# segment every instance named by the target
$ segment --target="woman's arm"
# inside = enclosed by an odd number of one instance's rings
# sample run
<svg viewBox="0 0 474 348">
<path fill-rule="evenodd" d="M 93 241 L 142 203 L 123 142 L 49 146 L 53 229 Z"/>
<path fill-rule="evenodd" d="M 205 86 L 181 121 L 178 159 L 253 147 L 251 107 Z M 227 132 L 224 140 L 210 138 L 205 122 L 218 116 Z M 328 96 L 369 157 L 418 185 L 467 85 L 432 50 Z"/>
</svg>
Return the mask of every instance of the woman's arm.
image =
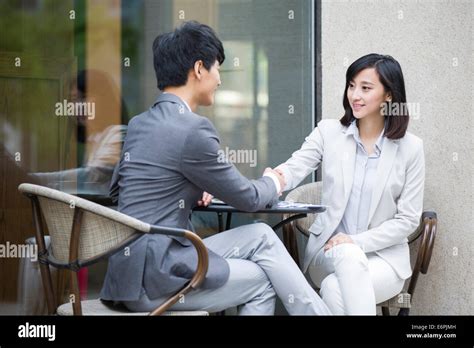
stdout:
<svg viewBox="0 0 474 348">
<path fill-rule="evenodd" d="M 306 137 L 304 142 L 299 150 L 295 151 L 290 158 L 286 162 L 279 165 L 276 169 L 279 169 L 283 174 L 286 180 L 286 186 L 282 191 L 290 190 L 294 188 L 312 172 L 318 168 L 323 158 L 323 153 L 324 145 L 323 138 L 320 131 L 320 126 L 323 121 L 321 121 L 308 137 Z"/>
<path fill-rule="evenodd" d="M 425 174 L 425 166 L 423 146 L 422 143 L 415 153 L 407 168 L 405 184 L 397 203 L 397 212 L 393 219 L 388 220 L 376 227 L 355 235 L 351 235 L 352 241 L 361 247 L 364 252 L 371 252 L 383 249 L 400 243 L 417 228 L 422 213 L 423 205 L 423 197 Z"/>
</svg>

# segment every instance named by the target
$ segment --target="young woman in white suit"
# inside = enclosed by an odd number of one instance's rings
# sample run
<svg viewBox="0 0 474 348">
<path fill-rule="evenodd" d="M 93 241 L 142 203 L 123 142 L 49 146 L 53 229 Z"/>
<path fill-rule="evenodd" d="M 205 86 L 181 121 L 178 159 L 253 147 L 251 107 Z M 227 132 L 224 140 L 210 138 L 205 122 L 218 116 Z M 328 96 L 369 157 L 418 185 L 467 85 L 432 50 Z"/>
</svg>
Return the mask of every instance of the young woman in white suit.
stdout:
<svg viewBox="0 0 474 348">
<path fill-rule="evenodd" d="M 376 304 L 391 298 L 401 291 L 405 279 L 411 276 L 411 269 L 407 236 L 416 229 L 422 212 L 424 179 L 425 174 L 423 145 L 422 140 L 407 131 L 409 117 L 407 109 L 404 81 L 400 65 L 394 58 L 384 55 L 370 54 L 356 60 L 347 70 L 343 104 L 346 114 L 339 120 L 323 119 L 306 139 L 301 148 L 292 154 L 291 158 L 276 169 L 286 178 L 285 191 L 297 186 L 309 174 L 322 166 L 322 204 L 329 206 L 326 212 L 318 215 L 310 229 L 311 233 L 306 250 L 303 270 L 320 289 L 323 299 L 334 314 L 375 315 Z"/>
</svg>

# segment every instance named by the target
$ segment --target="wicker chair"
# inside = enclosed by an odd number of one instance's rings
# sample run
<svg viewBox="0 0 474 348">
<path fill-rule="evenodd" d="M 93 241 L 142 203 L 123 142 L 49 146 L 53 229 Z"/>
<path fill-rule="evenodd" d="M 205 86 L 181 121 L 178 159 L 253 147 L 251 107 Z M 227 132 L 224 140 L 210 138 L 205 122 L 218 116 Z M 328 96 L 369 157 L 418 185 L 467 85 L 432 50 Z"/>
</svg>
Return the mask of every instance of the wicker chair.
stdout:
<svg viewBox="0 0 474 348">
<path fill-rule="evenodd" d="M 66 193 L 41 186 L 30 184 L 21 184 L 17 189 L 31 199 L 36 233 L 36 241 L 38 245 L 38 256 L 42 281 L 46 296 L 46 300 L 49 314 L 68 315 L 209 315 L 204 311 L 166 311 L 190 290 L 198 288 L 204 279 L 208 268 L 208 255 L 207 250 L 201 239 L 194 233 L 182 229 L 161 227 L 148 224 L 116 211 Z M 196 272 L 190 282 L 153 311 L 149 313 L 137 313 L 128 311 L 125 307 L 113 306 L 99 299 L 80 301 L 77 276 L 77 271 L 102 259 L 107 258 L 140 237 L 143 233 L 153 233 L 183 237 L 189 239 L 197 250 L 198 262 Z M 52 280 L 49 266 L 70 270 L 71 301 L 58 306 L 54 293 Z M 51 243 L 50 248 L 46 249 L 44 221 L 48 229 Z"/>
<path fill-rule="evenodd" d="M 418 247 L 418 251 L 415 266 L 406 291 L 402 291 L 401 293 L 386 301 L 378 304 L 382 309 L 383 315 L 390 315 L 390 308 L 399 308 L 398 316 L 403 316 L 409 314 L 416 285 L 420 272 L 426 275 L 430 262 L 437 229 L 437 216 L 435 212 L 431 211 L 423 211 L 420 224 L 416 230 L 408 237 L 409 245 L 414 248 L 414 243 L 421 235 L 421 241 Z M 296 232 L 300 232 L 308 237 L 310 227 L 315 220 L 316 214 L 310 214 L 306 218 L 297 220 L 283 227 L 283 237 L 285 245 L 297 264 L 299 264 L 299 256 L 296 237 Z M 317 204 L 321 203 L 322 182 L 316 182 L 300 186 L 293 190 L 287 195 L 286 200 L 291 200 L 297 202 Z"/>
</svg>

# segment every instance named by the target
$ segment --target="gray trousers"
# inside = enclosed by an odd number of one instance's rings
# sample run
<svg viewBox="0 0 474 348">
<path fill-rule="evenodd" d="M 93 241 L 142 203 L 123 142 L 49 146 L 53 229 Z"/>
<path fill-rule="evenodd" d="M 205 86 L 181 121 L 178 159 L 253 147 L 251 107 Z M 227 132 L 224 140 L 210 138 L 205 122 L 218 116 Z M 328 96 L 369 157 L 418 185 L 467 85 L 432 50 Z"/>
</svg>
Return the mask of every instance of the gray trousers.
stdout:
<svg viewBox="0 0 474 348">
<path fill-rule="evenodd" d="M 221 288 L 204 290 L 197 289 L 187 294 L 170 309 L 177 310 L 204 310 L 210 312 L 218 312 L 231 307 L 237 307 L 239 315 L 274 315 L 276 295 L 279 297 L 289 314 L 294 315 L 331 315 L 329 309 L 309 284 L 274 231 L 267 224 L 257 223 L 236 228 L 214 235 L 203 240 L 206 246 L 211 250 L 225 258 L 230 268 L 229 280 Z M 144 292 L 138 301 L 128 301 L 123 303 L 132 311 L 151 311 L 161 304 L 167 298 L 161 298 L 150 300 Z"/>
</svg>

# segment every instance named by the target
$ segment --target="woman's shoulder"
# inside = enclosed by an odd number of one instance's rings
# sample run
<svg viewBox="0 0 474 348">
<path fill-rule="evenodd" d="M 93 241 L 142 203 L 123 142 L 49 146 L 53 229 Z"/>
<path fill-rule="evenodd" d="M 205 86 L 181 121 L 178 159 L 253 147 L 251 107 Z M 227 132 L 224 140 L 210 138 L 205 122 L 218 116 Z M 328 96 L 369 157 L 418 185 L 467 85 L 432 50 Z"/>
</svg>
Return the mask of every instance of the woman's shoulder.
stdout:
<svg viewBox="0 0 474 348">
<path fill-rule="evenodd" d="M 419 137 L 410 132 L 407 131 L 402 138 L 398 139 L 399 147 L 399 154 L 401 158 L 405 158 L 407 161 L 412 162 L 424 158 L 424 151 L 423 140 Z"/>
<path fill-rule="evenodd" d="M 423 140 L 419 137 L 412 133 L 407 131 L 404 136 L 400 139 L 399 138 L 400 144 L 400 145 L 411 148 L 417 147 L 422 148 L 423 146 Z"/>
<path fill-rule="evenodd" d="M 336 133 L 340 132 L 345 128 L 338 119 L 323 119 L 318 122 L 317 127 L 321 132 L 322 133 Z"/>
</svg>

